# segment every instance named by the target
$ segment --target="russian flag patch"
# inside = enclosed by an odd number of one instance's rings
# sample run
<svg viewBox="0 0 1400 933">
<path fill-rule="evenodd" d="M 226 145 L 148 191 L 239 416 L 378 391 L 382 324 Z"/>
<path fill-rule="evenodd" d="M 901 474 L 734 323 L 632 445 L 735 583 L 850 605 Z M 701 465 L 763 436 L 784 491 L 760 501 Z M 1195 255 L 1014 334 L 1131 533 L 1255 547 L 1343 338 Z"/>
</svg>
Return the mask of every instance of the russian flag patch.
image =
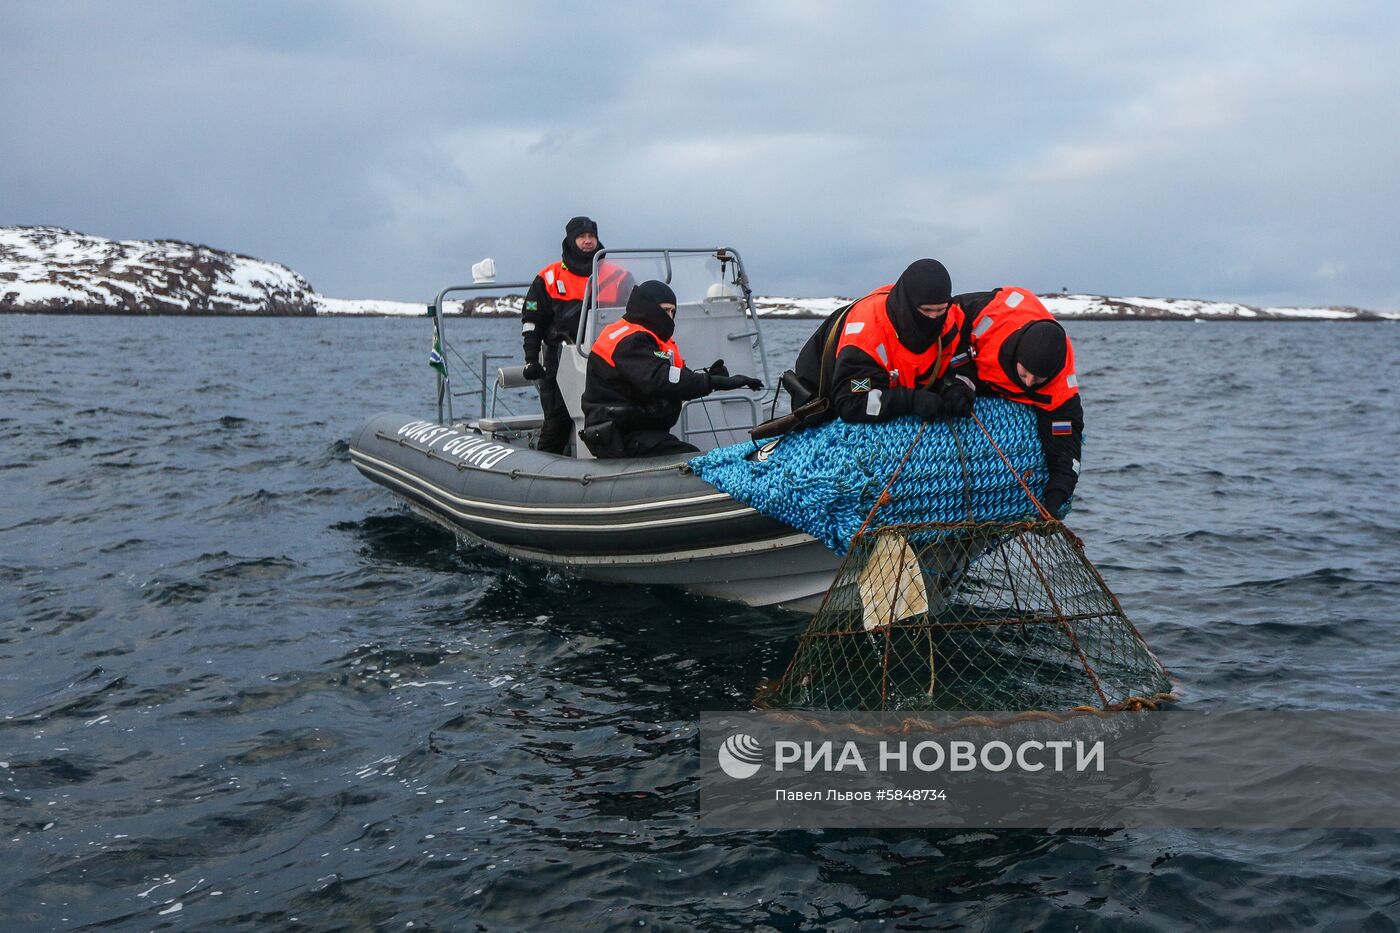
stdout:
<svg viewBox="0 0 1400 933">
<path fill-rule="evenodd" d="M 1051 435 L 1058 436 L 1069 435 L 1073 433 L 1072 423 L 1069 421 L 1053 421 L 1051 424 Z"/>
</svg>

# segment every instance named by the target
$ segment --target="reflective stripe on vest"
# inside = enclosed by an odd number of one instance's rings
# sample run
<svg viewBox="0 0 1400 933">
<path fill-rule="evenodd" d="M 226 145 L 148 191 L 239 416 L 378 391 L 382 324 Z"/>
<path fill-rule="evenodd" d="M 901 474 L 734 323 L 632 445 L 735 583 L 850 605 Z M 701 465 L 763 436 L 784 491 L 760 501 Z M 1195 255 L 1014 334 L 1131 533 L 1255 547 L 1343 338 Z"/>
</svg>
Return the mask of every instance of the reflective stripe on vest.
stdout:
<svg viewBox="0 0 1400 933">
<path fill-rule="evenodd" d="M 1032 292 L 1020 288 L 1006 287 L 998 290 L 995 296 L 978 315 L 972 329 L 973 347 L 978 379 L 1000 396 L 1048 410 L 1055 410 L 1079 392 L 1072 345 L 1066 336 L 1066 359 L 1064 367 L 1045 385 L 1033 390 L 1026 388 L 1019 380 L 1006 372 L 1000 363 L 1000 351 L 1007 340 L 1024 326 L 1037 321 L 1056 321 L 1053 316 Z"/>
<path fill-rule="evenodd" d="M 667 355 L 675 374 L 671 381 L 676 382 L 679 378 L 678 370 L 685 365 L 677 345 L 674 339 L 663 341 L 652 331 L 636 323 L 624 320 L 607 328 L 597 339 L 590 352 L 597 355 L 609 366 L 615 368 L 614 353 L 621 340 L 634 333 L 645 333 L 655 341 L 661 353 Z"/>
</svg>

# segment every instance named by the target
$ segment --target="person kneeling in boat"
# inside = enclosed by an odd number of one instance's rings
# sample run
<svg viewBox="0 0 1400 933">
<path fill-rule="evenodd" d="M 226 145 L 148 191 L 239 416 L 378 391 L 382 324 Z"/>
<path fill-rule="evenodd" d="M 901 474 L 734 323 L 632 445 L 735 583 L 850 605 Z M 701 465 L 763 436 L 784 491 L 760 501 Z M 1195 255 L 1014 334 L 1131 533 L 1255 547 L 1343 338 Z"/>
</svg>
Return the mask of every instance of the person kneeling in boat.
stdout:
<svg viewBox="0 0 1400 933">
<path fill-rule="evenodd" d="M 1058 518 L 1076 488 L 1080 467 L 1083 425 L 1083 415 L 1072 346 L 1063 328 L 1032 291 L 1014 287 L 1004 287 L 991 291 L 956 295 L 951 306 L 963 320 L 963 335 L 954 371 L 963 376 L 974 375 L 979 393 L 994 395 L 1033 406 L 1049 476 L 1041 504 Z"/>
<path fill-rule="evenodd" d="M 795 416 L 805 405 L 811 416 L 798 418 L 803 424 L 815 424 L 834 416 L 849 422 L 878 422 L 912 414 L 929 421 L 970 412 L 974 384 L 966 375 L 954 380 L 960 388 L 951 390 L 946 380 L 960 334 L 963 312 L 951 303 L 951 280 L 944 264 L 932 259 L 921 259 L 908 266 L 895 284 L 883 286 L 831 315 L 809 339 L 800 352 L 794 373 L 785 375 L 784 383 L 791 393 Z"/>
<path fill-rule="evenodd" d="M 688 369 L 673 338 L 676 297 L 670 286 L 652 279 L 636 287 L 630 294 L 622 320 L 603 329 L 590 351 L 582 403 L 586 423 L 581 437 L 597 458 L 642 457 L 699 452 L 696 447 L 668 433 L 679 418 L 683 402 L 719 390 L 763 388 L 761 381 L 751 376 L 729 375 L 719 360 L 706 371 Z"/>
</svg>

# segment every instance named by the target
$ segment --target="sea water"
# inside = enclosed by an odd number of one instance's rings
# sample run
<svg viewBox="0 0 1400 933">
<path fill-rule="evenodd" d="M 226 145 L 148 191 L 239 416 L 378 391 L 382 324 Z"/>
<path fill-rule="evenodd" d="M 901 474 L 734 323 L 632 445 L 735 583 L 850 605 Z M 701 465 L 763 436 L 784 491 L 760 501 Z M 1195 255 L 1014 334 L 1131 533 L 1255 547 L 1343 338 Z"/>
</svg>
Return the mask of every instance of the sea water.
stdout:
<svg viewBox="0 0 1400 933">
<path fill-rule="evenodd" d="M 949 831 L 704 832 L 697 826 L 697 713 L 746 708 L 759 678 L 780 674 L 803 620 L 657 589 L 588 584 L 473 548 L 408 513 L 351 467 L 345 441 L 364 416 L 384 409 L 431 417 L 435 413 L 426 320 L 0 316 L 0 913 L 7 929 L 332 929 L 834 927 L 885 920 L 888 929 L 1214 929 L 1395 928 L 1400 833 L 1372 831 L 1203 832 Z M 1400 326 L 1392 324 L 1071 323 L 1087 413 L 1083 476 L 1071 525 L 1177 683 L 1183 709 L 1400 707 L 1400 472 L 1396 468 Z M 515 320 L 453 320 L 448 331 L 466 362 L 519 351 Z M 764 334 L 780 372 L 816 322 L 768 321 Z M 481 399 L 464 394 L 456 410 L 474 415 Z"/>
</svg>

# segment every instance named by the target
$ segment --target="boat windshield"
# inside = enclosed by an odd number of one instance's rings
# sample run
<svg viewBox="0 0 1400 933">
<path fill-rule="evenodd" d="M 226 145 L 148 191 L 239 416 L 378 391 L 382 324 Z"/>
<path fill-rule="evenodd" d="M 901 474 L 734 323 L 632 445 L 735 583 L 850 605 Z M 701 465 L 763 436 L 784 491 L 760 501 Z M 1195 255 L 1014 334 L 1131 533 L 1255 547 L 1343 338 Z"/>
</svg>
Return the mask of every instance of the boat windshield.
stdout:
<svg viewBox="0 0 1400 933">
<path fill-rule="evenodd" d="M 722 297 L 740 298 L 742 294 L 739 283 L 740 270 L 733 253 L 721 251 L 642 251 L 620 250 L 615 252 L 605 251 L 599 261 L 606 266 L 616 266 L 631 275 L 629 286 L 652 280 L 666 282 L 675 293 L 679 304 L 697 303 Z M 620 290 L 609 290 L 605 284 L 597 307 L 624 306 L 630 287 Z"/>
<path fill-rule="evenodd" d="M 631 290 L 645 281 L 656 280 L 668 284 L 676 294 L 678 305 L 703 305 L 716 309 L 727 302 L 737 306 L 740 314 L 750 310 L 743 286 L 746 281 L 741 260 L 735 252 L 723 249 L 622 249 L 603 251 L 595 257 L 596 281 L 601 282 L 598 299 L 594 300 L 590 286 L 585 313 L 580 316 L 578 346 L 584 355 L 602 326 L 621 317 Z"/>
</svg>

